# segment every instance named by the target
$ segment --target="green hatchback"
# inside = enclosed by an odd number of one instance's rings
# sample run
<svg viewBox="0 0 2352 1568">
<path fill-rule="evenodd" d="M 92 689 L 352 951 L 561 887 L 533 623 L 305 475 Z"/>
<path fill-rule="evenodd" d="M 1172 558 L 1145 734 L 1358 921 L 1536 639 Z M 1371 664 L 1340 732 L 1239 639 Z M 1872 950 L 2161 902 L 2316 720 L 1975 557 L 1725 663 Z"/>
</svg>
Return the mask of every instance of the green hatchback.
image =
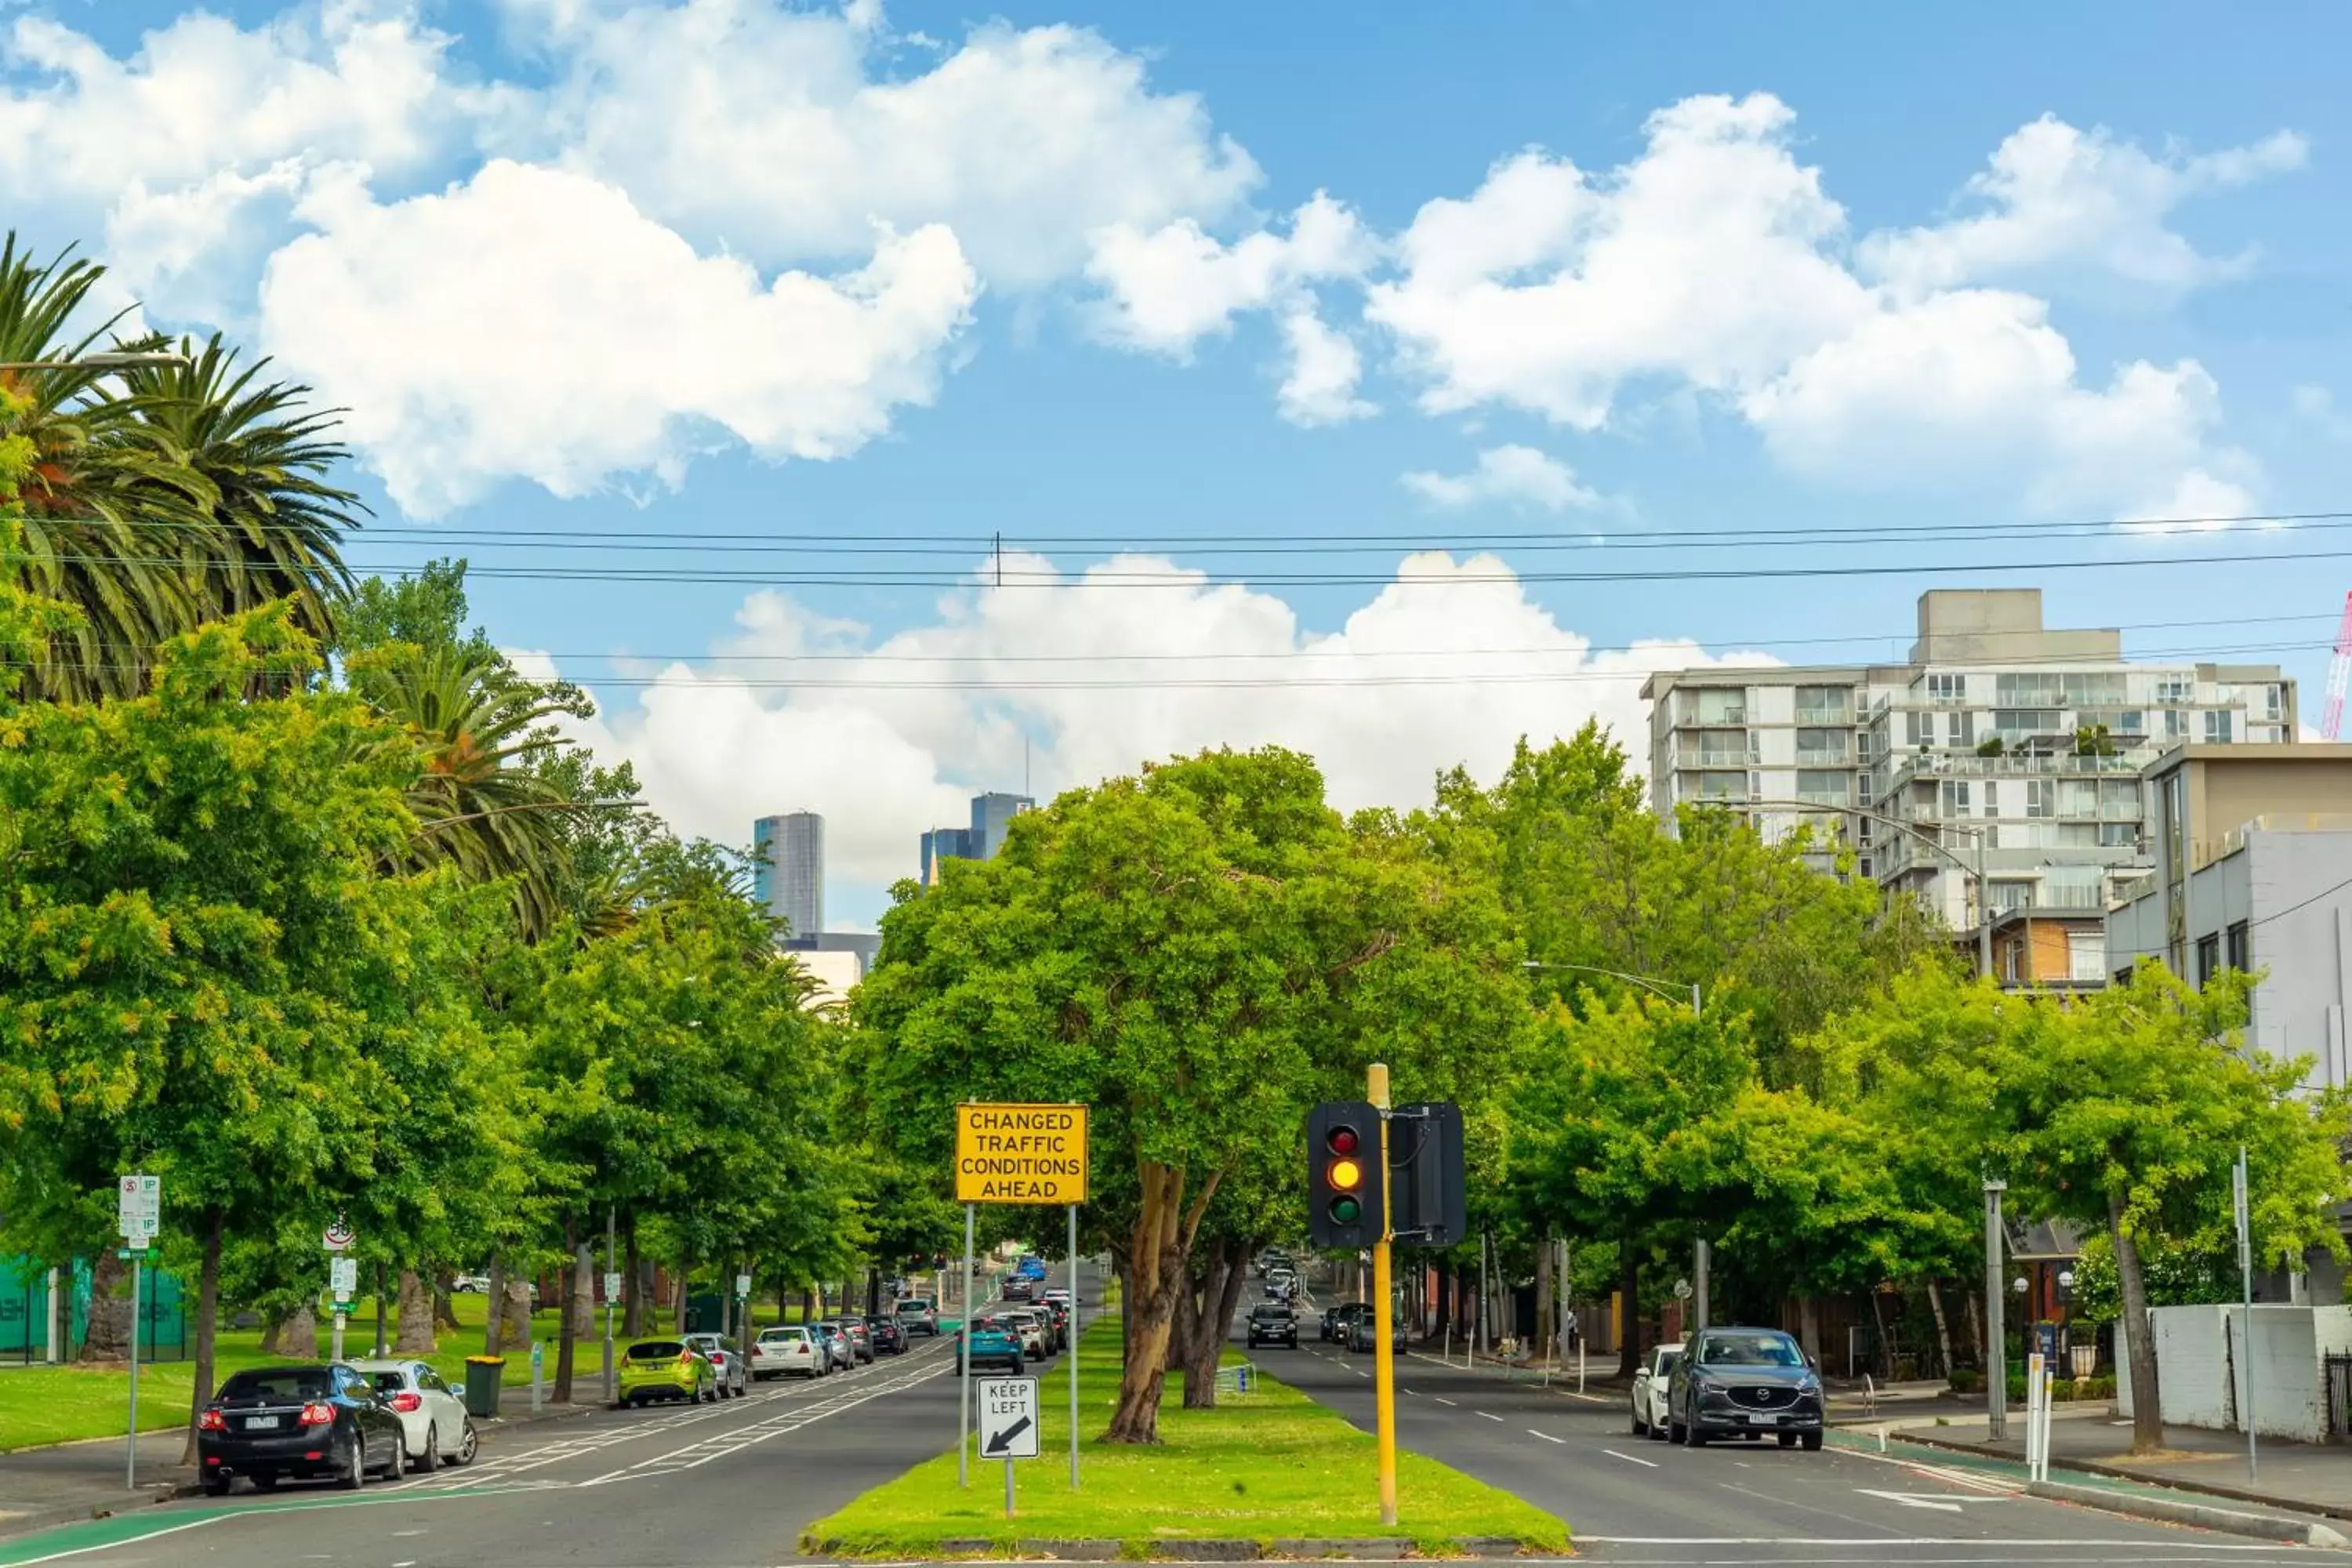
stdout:
<svg viewBox="0 0 2352 1568">
<path fill-rule="evenodd" d="M 650 1340 L 629 1344 L 617 1367 L 618 1403 L 625 1406 L 667 1399 L 716 1402 L 719 1396 L 716 1372 L 711 1363 L 690 1346 L 677 1340 Z"/>
</svg>

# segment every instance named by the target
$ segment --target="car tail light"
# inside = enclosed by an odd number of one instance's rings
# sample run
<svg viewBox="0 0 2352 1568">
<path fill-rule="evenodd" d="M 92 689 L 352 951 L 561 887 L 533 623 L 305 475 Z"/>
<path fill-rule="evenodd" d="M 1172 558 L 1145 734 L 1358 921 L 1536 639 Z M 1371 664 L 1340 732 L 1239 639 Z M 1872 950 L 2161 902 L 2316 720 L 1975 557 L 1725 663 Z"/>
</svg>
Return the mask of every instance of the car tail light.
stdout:
<svg viewBox="0 0 2352 1568">
<path fill-rule="evenodd" d="M 226 1431 L 226 1425 L 223 1412 L 216 1407 L 205 1409 L 198 1418 L 198 1429 L 204 1431 Z"/>
<path fill-rule="evenodd" d="M 677 1364 L 683 1366 L 691 1364 L 695 1358 L 691 1350 L 682 1351 L 678 1358 Z"/>
<path fill-rule="evenodd" d="M 405 1414 L 414 1412 L 421 1408 L 421 1397 L 414 1392 L 403 1392 L 394 1395 L 390 1405 L 394 1411 Z"/>
<path fill-rule="evenodd" d="M 306 1404 L 302 1408 L 299 1419 L 299 1424 L 305 1426 L 331 1425 L 336 1417 L 332 1405 L 323 1402 L 314 1401 Z"/>
</svg>

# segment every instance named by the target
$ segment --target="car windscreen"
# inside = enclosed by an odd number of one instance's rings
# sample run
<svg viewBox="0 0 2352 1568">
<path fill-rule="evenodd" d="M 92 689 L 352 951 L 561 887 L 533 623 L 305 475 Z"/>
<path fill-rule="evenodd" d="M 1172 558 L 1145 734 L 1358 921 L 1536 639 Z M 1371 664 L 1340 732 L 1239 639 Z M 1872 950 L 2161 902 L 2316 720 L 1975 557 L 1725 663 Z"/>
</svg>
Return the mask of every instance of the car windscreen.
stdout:
<svg viewBox="0 0 2352 1568">
<path fill-rule="evenodd" d="M 920 1298 L 909 1298 L 899 1302 L 898 1309 L 900 1312 L 915 1311 L 919 1312 L 930 1310 L 932 1305 L 929 1300 Z"/>
<path fill-rule="evenodd" d="M 1657 1352 L 1657 1369 L 1662 1372 L 1669 1370 L 1680 1360 L 1680 1349 L 1662 1349 Z"/>
<path fill-rule="evenodd" d="M 250 1370 L 236 1373 L 224 1384 L 217 1397 L 223 1401 L 247 1399 L 310 1400 L 326 1398 L 333 1393 L 332 1375 L 328 1368 L 317 1367 Z"/>
<path fill-rule="evenodd" d="M 802 1342 L 806 1340 L 808 1331 L 804 1329 L 797 1327 L 784 1328 L 771 1328 L 762 1331 L 759 1337 L 761 1342 L 769 1343 L 788 1342 Z"/>
<path fill-rule="evenodd" d="M 652 1341 L 631 1344 L 626 1353 L 631 1359 L 643 1360 L 675 1359 L 687 1348 L 677 1341 Z"/>
<path fill-rule="evenodd" d="M 396 1370 L 367 1370 L 362 1373 L 373 1385 L 378 1392 L 399 1392 L 408 1389 L 409 1382 L 406 1373 Z"/>
<path fill-rule="evenodd" d="M 1802 1354 L 1792 1340 L 1780 1333 L 1709 1333 L 1701 1338 L 1696 1360 L 1703 1365 L 1797 1367 L 1804 1364 Z"/>
<path fill-rule="evenodd" d="M 1288 1320 L 1292 1315 L 1288 1310 L 1279 1306 L 1268 1305 L 1261 1305 L 1253 1309 L 1252 1315 L 1253 1319 L 1270 1320 Z"/>
</svg>

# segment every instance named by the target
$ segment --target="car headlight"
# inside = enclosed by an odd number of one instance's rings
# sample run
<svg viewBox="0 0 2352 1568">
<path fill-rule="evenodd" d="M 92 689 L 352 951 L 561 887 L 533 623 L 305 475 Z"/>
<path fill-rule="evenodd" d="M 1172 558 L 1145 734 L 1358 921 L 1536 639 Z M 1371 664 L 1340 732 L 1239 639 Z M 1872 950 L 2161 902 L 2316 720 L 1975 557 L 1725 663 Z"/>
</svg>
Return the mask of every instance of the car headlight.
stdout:
<svg viewBox="0 0 2352 1568">
<path fill-rule="evenodd" d="M 1797 1386 L 1797 1392 L 1801 1395 L 1820 1396 L 1823 1391 L 1823 1386 L 1817 1377 L 1806 1377 Z"/>
<path fill-rule="evenodd" d="M 1698 1399 L 1703 1403 L 1719 1403 L 1727 1400 L 1727 1394 L 1724 1386 L 1712 1381 L 1694 1380 L 1692 1385 Z"/>
</svg>

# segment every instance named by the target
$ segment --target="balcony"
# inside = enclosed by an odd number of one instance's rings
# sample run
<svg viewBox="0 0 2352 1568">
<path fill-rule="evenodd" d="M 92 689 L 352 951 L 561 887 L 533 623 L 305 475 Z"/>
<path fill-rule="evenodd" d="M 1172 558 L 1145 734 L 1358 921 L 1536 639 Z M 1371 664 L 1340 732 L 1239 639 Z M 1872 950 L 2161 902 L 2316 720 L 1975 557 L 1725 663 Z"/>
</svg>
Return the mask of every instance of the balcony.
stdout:
<svg viewBox="0 0 2352 1568">
<path fill-rule="evenodd" d="M 1695 747 L 1675 746 L 1670 752 L 1670 764 L 1676 769 L 1748 768 L 1760 763 L 1760 752 L 1755 744 L 1726 743 L 1717 738 L 1709 738 Z"/>
<path fill-rule="evenodd" d="M 1918 778 L 1978 778 L 2136 777 L 2155 748 L 2126 748 L 2116 755 L 2081 755 L 2070 750 L 1981 755 L 1973 752 L 1914 750 L 1900 756 L 1890 771 L 1887 787 L 1892 790 Z"/>
<path fill-rule="evenodd" d="M 1801 767 L 1843 767 L 1853 765 L 1853 754 L 1849 748 L 1840 745 L 1822 747 L 1799 747 L 1796 752 L 1796 764 Z"/>
<path fill-rule="evenodd" d="M 1800 726 L 1850 728 L 1855 724 L 1853 710 L 1845 704 L 1829 705 L 1801 705 L 1796 708 L 1794 722 Z"/>
</svg>

